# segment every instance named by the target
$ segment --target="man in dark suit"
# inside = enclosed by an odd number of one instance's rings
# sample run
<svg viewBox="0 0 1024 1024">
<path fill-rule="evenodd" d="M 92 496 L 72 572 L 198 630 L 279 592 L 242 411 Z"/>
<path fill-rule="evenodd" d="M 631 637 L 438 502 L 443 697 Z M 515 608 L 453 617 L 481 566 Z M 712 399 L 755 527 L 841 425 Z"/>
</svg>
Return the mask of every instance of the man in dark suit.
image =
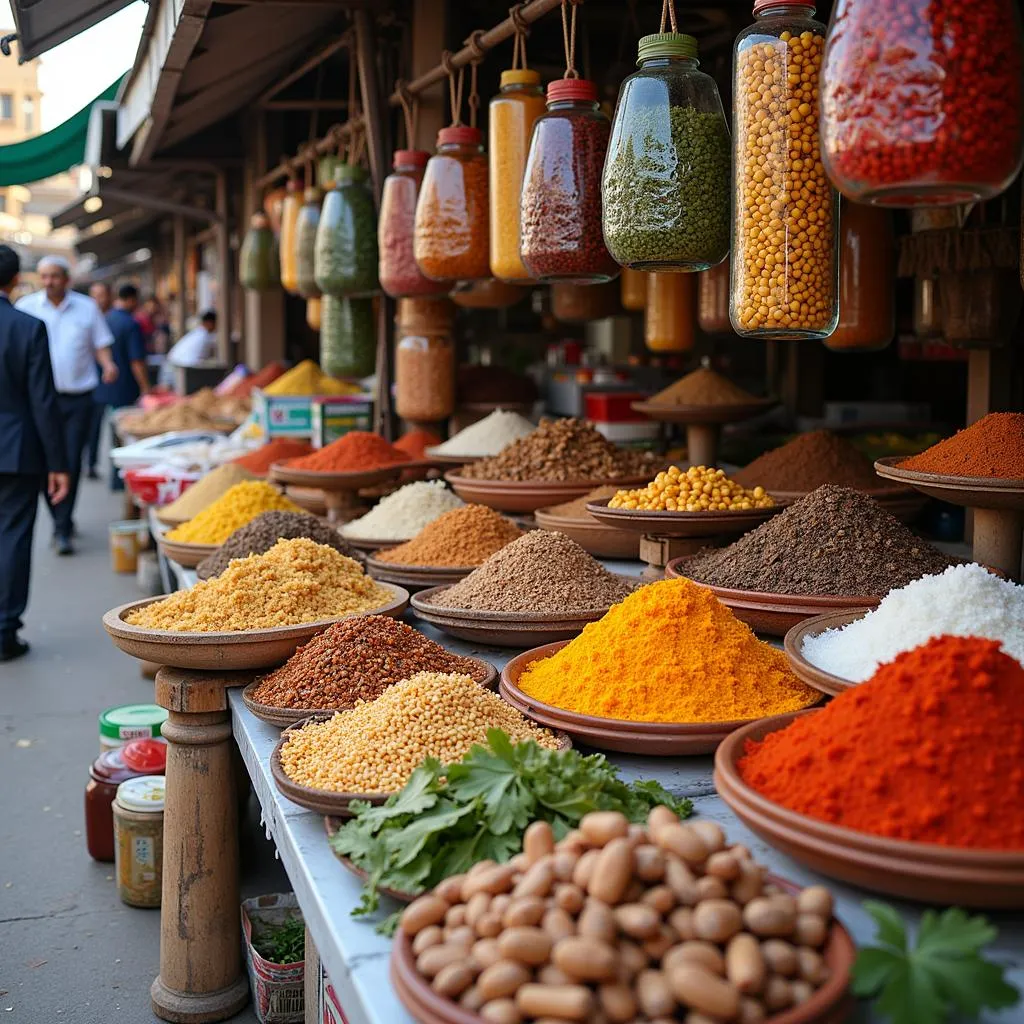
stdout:
<svg viewBox="0 0 1024 1024">
<path fill-rule="evenodd" d="M 40 492 L 44 485 L 52 503 L 61 502 L 69 491 L 68 462 L 57 395 L 53 379 L 46 327 L 43 322 L 13 308 L 8 298 L 17 282 L 20 265 L 19 257 L 10 247 L 0 244 L 0 661 L 8 661 L 26 654 L 29 647 L 17 635 L 28 598 L 33 534 Z"/>
</svg>

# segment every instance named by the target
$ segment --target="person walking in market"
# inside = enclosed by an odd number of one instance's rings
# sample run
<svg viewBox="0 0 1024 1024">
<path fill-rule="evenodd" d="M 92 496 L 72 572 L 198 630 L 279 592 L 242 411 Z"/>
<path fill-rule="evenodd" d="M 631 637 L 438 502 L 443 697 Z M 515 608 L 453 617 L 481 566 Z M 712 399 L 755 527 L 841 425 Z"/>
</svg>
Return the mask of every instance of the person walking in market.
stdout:
<svg viewBox="0 0 1024 1024">
<path fill-rule="evenodd" d="M 28 597 L 33 533 L 40 492 L 44 486 L 49 501 L 58 506 L 67 496 L 70 484 L 58 395 L 54 384 L 46 327 L 37 319 L 15 309 L 8 299 L 17 282 L 21 263 L 15 250 L 0 244 L 0 663 L 25 655 L 29 647 L 18 636 Z"/>
<path fill-rule="evenodd" d="M 94 403 L 86 455 L 87 477 L 91 480 L 99 479 L 98 470 L 99 451 L 105 408 L 104 404 Z M 95 281 L 89 288 L 89 296 L 97 305 L 105 317 L 112 307 L 112 292 L 108 283 L 101 281 Z"/>
<path fill-rule="evenodd" d="M 73 514 L 82 464 L 88 442 L 93 410 L 92 394 L 100 382 L 113 383 L 118 379 L 118 369 L 111 351 L 113 337 L 96 303 L 88 297 L 69 290 L 70 266 L 62 257 L 46 256 L 38 262 L 37 271 L 44 288 L 17 301 L 16 309 L 33 316 L 45 324 L 67 455 L 70 480 L 67 494 L 59 500 L 47 499 L 54 524 L 54 542 L 59 555 L 74 554 L 72 540 L 74 529 Z"/>
</svg>

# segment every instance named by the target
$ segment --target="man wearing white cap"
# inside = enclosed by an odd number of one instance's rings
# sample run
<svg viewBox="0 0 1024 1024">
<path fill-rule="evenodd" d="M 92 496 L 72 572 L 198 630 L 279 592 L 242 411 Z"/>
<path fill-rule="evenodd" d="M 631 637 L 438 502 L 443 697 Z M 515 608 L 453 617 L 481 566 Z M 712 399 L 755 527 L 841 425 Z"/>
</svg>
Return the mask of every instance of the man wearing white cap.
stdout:
<svg viewBox="0 0 1024 1024">
<path fill-rule="evenodd" d="M 66 499 L 50 504 L 55 530 L 55 543 L 60 554 L 72 554 L 73 514 L 83 457 L 88 441 L 93 406 L 92 393 L 101 381 L 112 384 L 117 379 L 118 370 L 111 351 L 113 337 L 97 304 L 92 299 L 69 290 L 70 268 L 65 259 L 46 255 L 36 266 L 44 288 L 17 301 L 16 308 L 43 321 L 46 326 L 51 360 L 70 464 L 70 487 Z"/>
</svg>

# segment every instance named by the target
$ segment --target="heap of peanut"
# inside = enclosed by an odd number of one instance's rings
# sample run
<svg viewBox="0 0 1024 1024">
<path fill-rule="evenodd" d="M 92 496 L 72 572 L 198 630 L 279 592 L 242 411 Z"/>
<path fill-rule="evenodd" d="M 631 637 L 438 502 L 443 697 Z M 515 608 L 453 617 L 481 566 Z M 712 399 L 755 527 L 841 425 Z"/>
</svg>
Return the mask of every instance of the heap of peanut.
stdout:
<svg viewBox="0 0 1024 1024">
<path fill-rule="evenodd" d="M 593 812 L 557 844 L 547 822 L 533 822 L 524 836 L 523 852 L 504 865 L 480 861 L 467 874 L 450 878 L 406 908 L 400 927 L 409 938 L 418 973 L 439 993 L 492 1024 L 555 1024 L 559 1021 L 684 1021 L 688 1024 L 754 1024 L 808 1000 L 830 975 L 822 953 L 831 931 L 832 896 L 824 887 L 810 887 L 793 896 L 766 880 L 766 872 L 742 845 L 727 846 L 721 827 L 712 822 L 683 823 L 664 805 L 651 811 L 646 826 L 631 825 L 620 812 Z"/>
</svg>

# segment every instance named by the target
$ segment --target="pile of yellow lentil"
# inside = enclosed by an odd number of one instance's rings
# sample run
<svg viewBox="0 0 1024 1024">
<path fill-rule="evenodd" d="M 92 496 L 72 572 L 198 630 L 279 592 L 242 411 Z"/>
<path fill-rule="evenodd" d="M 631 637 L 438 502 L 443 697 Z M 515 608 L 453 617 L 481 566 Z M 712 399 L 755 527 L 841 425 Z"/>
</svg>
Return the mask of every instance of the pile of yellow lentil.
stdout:
<svg viewBox="0 0 1024 1024">
<path fill-rule="evenodd" d="M 234 485 L 219 498 L 187 522 L 167 533 L 167 539 L 178 542 L 209 545 L 220 545 L 236 531 L 264 512 L 273 511 L 301 512 L 300 508 L 265 481 L 251 480 Z"/>
<path fill-rule="evenodd" d="M 820 152 L 818 85 L 825 40 L 817 33 L 806 31 L 796 35 L 784 31 L 778 39 L 755 38 L 736 55 L 735 103 L 736 193 L 733 259 L 733 319 L 739 331 L 793 332 L 829 330 L 836 316 L 837 264 L 835 246 L 839 204 L 826 175 Z"/>
<path fill-rule="evenodd" d="M 446 763 L 460 760 L 476 744 L 486 744 L 487 729 L 498 728 L 507 733 L 513 743 L 534 739 L 540 746 L 555 750 L 559 744 L 553 733 L 535 726 L 501 698 L 474 682 L 468 675 L 421 672 L 388 688 L 376 701 L 364 702 L 321 723 L 312 723 L 290 734 L 279 755 L 286 775 L 296 783 L 331 792 L 366 793 L 391 793 L 403 788 L 417 766 L 429 756 Z"/>
<path fill-rule="evenodd" d="M 145 628 L 187 632 L 245 631 L 342 618 L 347 615 L 379 609 L 390 602 L 391 593 L 366 576 L 360 564 L 332 548 L 305 538 L 282 540 L 265 553 L 234 560 L 221 575 L 135 611 L 125 619 L 128 624 Z"/>
<path fill-rule="evenodd" d="M 748 490 L 726 476 L 722 470 L 700 466 L 691 467 L 684 471 L 677 466 L 673 466 L 662 472 L 643 489 L 618 491 L 609 502 L 609 508 L 649 511 L 683 511 L 692 512 L 749 510 L 774 507 L 775 502 L 761 486 Z"/>
</svg>

